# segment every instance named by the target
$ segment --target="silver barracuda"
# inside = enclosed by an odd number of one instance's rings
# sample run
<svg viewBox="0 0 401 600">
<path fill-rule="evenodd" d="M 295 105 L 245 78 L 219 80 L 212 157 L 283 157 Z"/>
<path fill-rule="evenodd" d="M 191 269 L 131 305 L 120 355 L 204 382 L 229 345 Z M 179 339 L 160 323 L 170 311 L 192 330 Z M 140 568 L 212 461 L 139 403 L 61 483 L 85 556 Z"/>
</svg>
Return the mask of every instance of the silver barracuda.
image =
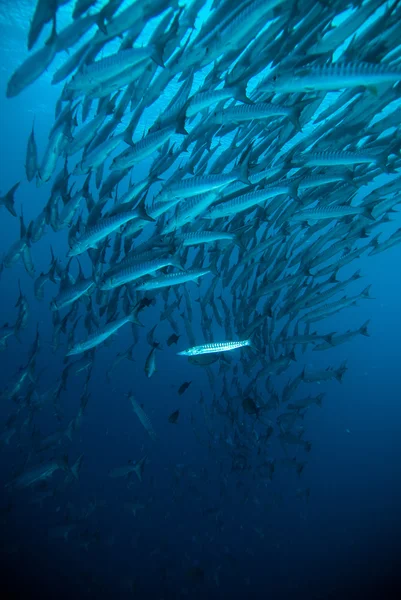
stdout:
<svg viewBox="0 0 401 600">
<path fill-rule="evenodd" d="M 195 346 L 183 351 L 177 353 L 178 355 L 187 356 L 195 356 L 205 354 L 218 353 L 230 351 L 240 348 L 244 347 L 251 346 L 251 339 L 240 341 L 227 341 L 215 343 L 210 343 L 198 346 Z"/>
</svg>

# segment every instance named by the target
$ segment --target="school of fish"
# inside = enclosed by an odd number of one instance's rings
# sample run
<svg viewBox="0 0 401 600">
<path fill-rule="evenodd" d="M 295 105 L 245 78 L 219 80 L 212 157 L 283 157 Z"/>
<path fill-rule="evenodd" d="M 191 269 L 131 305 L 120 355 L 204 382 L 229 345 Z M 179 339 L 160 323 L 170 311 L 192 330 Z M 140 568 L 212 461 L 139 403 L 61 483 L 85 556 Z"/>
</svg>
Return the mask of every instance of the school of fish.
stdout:
<svg viewBox="0 0 401 600">
<path fill-rule="evenodd" d="M 326 319 L 371 298 L 370 283 L 363 283 L 358 259 L 384 251 L 401 242 L 401 227 L 386 235 L 401 200 L 401 149 L 399 101 L 401 90 L 401 2 L 335 0 L 331 2 L 268 0 L 149 0 L 96 2 L 92 0 L 37 0 L 29 28 L 28 57 L 10 77 L 7 88 L 8 103 L 43 76 L 60 91 L 46 148 L 37 148 L 34 126 L 27 142 L 24 177 L 43 192 L 44 202 L 35 219 L 25 224 L 19 181 L 0 199 L 2 219 L 20 219 L 20 237 L 3 253 L 1 271 L 22 263 L 32 280 L 36 301 L 50 301 L 48 316 L 54 327 L 50 349 L 43 345 L 39 326 L 26 360 L 1 389 L 2 402 L 10 402 L 10 415 L 0 437 L 7 446 L 19 431 L 32 431 L 32 450 L 6 487 L 8 492 L 36 486 L 38 497 L 52 489 L 50 481 L 59 470 L 66 486 L 78 480 L 83 458 L 78 445 L 78 433 L 89 403 L 92 369 L 105 344 L 115 354 L 103 382 L 110 385 L 119 363 L 144 369 L 147 378 L 158 378 L 157 365 L 166 360 L 178 371 L 188 361 L 206 373 L 210 386 L 209 398 L 202 393 L 189 422 L 196 436 L 212 452 L 230 456 L 230 473 L 222 473 L 221 496 L 228 490 L 229 480 L 251 470 L 264 481 L 273 479 L 275 470 L 291 468 L 301 476 L 311 444 L 305 437 L 305 414 L 324 403 L 324 392 L 315 395 L 314 383 L 342 382 L 347 369 L 346 361 L 316 370 L 302 363 L 307 352 L 330 350 L 360 335 L 369 336 L 367 321 L 349 331 L 332 331 L 325 326 Z M 6 350 L 12 338 L 21 339 L 33 314 L 23 290 L 28 281 L 21 280 L 14 323 L 0 328 L 0 350 Z M 157 411 L 134 386 L 125 393 L 136 417 L 132 425 L 145 428 L 148 444 L 156 447 L 161 432 L 154 429 L 149 414 Z M 64 361 L 52 389 L 43 389 L 36 359 L 40 351 L 56 353 Z M 148 449 L 138 458 L 111 470 L 108 475 L 145 486 Z M 62 397 L 78 373 L 86 375 L 76 416 L 65 423 Z M 57 251 L 49 243 L 50 263 L 47 272 L 36 272 L 35 245 L 50 232 L 60 240 Z M 54 434 L 40 435 L 40 414 L 48 409 L 58 420 Z M 118 332 L 130 328 L 131 341 L 126 351 L 118 347 Z M 179 408 L 165 417 L 166 429 L 180 426 Z M 156 342 L 157 329 L 166 320 L 172 335 Z M 71 8 L 70 25 L 59 28 L 59 11 Z M 145 356 L 135 351 L 144 336 L 149 349 Z M 180 380 L 178 395 L 184 394 L 192 382 Z M 61 536 L 68 537 L 72 521 L 61 526 Z M 60 53 L 64 62 L 55 70 L 52 63 Z M 298 489 L 299 496 L 307 498 L 310 489 Z M 273 440 L 278 442 L 277 453 L 270 450 Z M 348 9 L 349 16 L 333 24 Z M 153 323 L 148 332 L 142 321 Z M 133 513 L 145 506 L 135 503 Z M 94 535 L 82 543 L 95 543 Z"/>
</svg>

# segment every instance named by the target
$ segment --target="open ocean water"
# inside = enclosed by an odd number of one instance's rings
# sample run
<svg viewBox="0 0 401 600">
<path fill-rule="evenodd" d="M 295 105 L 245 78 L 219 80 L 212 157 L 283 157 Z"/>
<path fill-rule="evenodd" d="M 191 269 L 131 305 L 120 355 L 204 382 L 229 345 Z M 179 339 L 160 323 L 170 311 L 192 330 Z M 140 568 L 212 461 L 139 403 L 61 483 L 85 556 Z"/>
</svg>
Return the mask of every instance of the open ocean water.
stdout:
<svg viewBox="0 0 401 600">
<path fill-rule="evenodd" d="M 1 599 L 95 598 L 176 599 L 395 599 L 401 597 L 401 244 L 401 145 L 400 141 L 401 7 L 398 2 L 225 0 L 107 2 L 0 0 L 0 189 L 1 205 L 0 531 Z M 77 248 L 93 224 L 103 229 L 107 219 L 134 211 L 138 204 L 153 220 L 133 218 L 100 235 L 96 243 Z M 262 200 L 211 219 L 212 211 L 244 193 L 254 194 L 272 185 L 288 187 Z M 252 346 L 191 358 L 176 354 L 193 346 L 249 339 Z M 203 270 L 199 280 L 142 291 L 135 288 L 171 273 L 185 274 L 191 269 Z M 141 325 L 127 323 L 105 341 L 95 340 L 92 351 L 76 345 L 133 311 Z M 294 220 L 293 215 L 314 207 L 364 207 L 349 214 L 316 215 Z M 280 114 L 243 116 L 254 101 L 288 108 Z M 91 161 L 91 150 L 128 130 L 135 146 L 117 137 L 115 148 Z M 334 77 L 329 89 L 322 89 L 323 69 L 342 62 L 355 64 Z M 98 118 L 82 150 L 70 150 L 84 126 Z M 121 172 L 112 161 L 131 148 L 140 154 Z M 230 236 L 183 244 L 189 233 L 206 231 Z M 304 90 L 272 89 L 278 84 L 313 76 Z M 208 206 L 179 221 L 187 205 L 211 195 Z M 163 140 L 140 155 L 152 132 L 170 127 Z M 115 284 L 123 257 L 132 262 L 128 281 Z M 76 56 L 78 61 L 58 84 L 51 83 L 55 73 Z M 331 163 L 319 167 L 311 159 L 312 152 L 331 152 Z M 335 173 L 339 179 L 307 187 L 307 178 Z M 126 206 L 116 208 L 124 194 L 138 182 L 144 183 Z M 50 301 L 66 290 L 75 294 L 57 311 Z M 197 103 L 199 94 L 223 89 L 229 95 Z M 146 52 L 121 66 L 121 57 L 133 46 Z M 372 83 L 362 63 L 377 65 L 382 79 Z M 89 285 L 85 293 L 75 291 L 80 267 Z M 38 156 L 26 151 L 32 128 Z M 177 200 L 158 215 L 155 202 Z M 103 59 L 114 54 L 114 63 L 106 74 Z M 346 165 L 338 153 L 345 151 L 354 157 Z M 111 270 L 112 290 L 101 289 Z M 6 193 L 19 181 L 12 203 Z M 132 268 L 141 263 L 141 277 L 134 278 Z M 16 70 L 39 50 L 23 72 Z M 189 135 L 174 131 L 179 122 Z"/>
</svg>

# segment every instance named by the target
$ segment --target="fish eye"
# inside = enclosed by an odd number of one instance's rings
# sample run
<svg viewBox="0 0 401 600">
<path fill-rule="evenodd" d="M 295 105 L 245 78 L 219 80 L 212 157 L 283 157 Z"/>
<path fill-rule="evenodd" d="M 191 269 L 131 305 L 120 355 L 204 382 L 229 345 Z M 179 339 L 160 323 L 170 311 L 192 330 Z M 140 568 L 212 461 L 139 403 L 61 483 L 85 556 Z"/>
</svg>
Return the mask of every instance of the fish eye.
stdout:
<svg viewBox="0 0 401 600">
<path fill-rule="evenodd" d="M 273 81 L 277 81 L 277 75 L 273 75 L 272 79 Z"/>
</svg>

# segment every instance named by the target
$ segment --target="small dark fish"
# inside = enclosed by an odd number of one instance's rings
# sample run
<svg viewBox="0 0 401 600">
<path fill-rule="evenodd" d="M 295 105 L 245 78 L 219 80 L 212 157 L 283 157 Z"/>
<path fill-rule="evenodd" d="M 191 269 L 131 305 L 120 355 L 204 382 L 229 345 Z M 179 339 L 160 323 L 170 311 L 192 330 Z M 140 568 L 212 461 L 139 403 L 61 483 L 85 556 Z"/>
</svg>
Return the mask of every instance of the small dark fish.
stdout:
<svg viewBox="0 0 401 600">
<path fill-rule="evenodd" d="M 242 405 L 244 410 L 247 414 L 254 415 L 259 415 L 261 409 L 257 405 L 253 399 L 249 397 L 248 397 L 243 400 Z"/>
<path fill-rule="evenodd" d="M 178 420 L 179 415 L 179 411 L 178 409 L 175 411 L 169 416 L 168 421 L 171 423 L 176 424 Z"/>
<path fill-rule="evenodd" d="M 192 382 L 190 380 L 189 382 L 185 382 L 180 386 L 178 390 L 178 394 L 181 395 L 188 389 Z"/>
<path fill-rule="evenodd" d="M 178 341 L 181 336 L 177 335 L 174 333 L 168 338 L 167 343 L 167 345 L 170 346 L 173 344 L 177 344 Z"/>
</svg>

